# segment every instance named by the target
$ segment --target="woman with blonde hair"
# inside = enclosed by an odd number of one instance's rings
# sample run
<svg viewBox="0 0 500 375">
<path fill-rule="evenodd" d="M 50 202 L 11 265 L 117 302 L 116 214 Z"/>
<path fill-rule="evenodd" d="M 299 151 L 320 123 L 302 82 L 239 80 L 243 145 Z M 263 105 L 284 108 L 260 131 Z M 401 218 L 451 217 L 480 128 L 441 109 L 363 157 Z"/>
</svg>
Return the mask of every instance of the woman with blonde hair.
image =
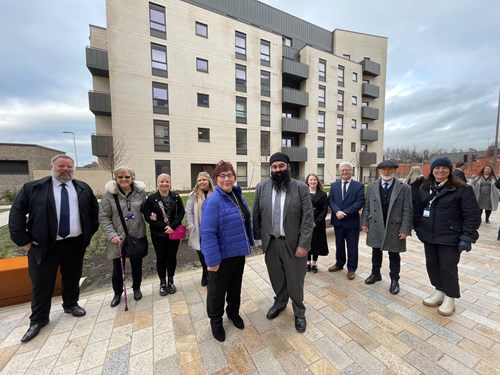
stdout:
<svg viewBox="0 0 500 375">
<path fill-rule="evenodd" d="M 411 186 L 412 198 L 412 202 L 414 208 L 417 203 L 419 187 L 423 182 L 425 178 L 422 174 L 422 169 L 418 166 L 413 166 L 410 170 L 407 177 L 406 182 Z"/>
<path fill-rule="evenodd" d="M 202 267 L 202 272 L 201 285 L 206 287 L 208 280 L 208 274 L 207 267 L 202 251 L 201 253 L 200 238 L 200 231 L 199 231 L 202 214 L 202 204 L 207 197 L 214 191 L 214 184 L 212 179 L 207 172 L 201 171 L 197 177 L 197 183 L 187 199 L 186 208 L 186 218 L 187 228 L 189 231 L 189 236 L 188 245 L 197 251 Z"/>
</svg>

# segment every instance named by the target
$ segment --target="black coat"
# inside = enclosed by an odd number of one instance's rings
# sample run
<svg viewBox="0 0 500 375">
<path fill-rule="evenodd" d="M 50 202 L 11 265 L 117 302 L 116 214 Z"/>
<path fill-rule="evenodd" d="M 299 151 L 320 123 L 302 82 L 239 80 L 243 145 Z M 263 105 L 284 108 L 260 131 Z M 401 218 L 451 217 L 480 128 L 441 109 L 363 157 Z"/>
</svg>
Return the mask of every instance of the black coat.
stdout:
<svg viewBox="0 0 500 375">
<path fill-rule="evenodd" d="M 316 194 L 312 195 L 311 196 L 314 214 L 314 220 L 315 226 L 313 232 L 311 243 L 310 253 L 325 256 L 329 254 L 329 252 L 326 234 L 326 225 L 325 221 L 328 210 L 328 197 L 326 193 L 321 190 L 317 190 Z"/>
<path fill-rule="evenodd" d="M 151 232 L 164 232 L 166 225 L 163 213 L 158 203 L 161 199 L 160 194 L 157 192 L 148 196 L 144 204 L 142 211 L 145 219 L 149 224 Z M 185 214 L 185 211 L 182 200 L 179 194 L 169 190 L 169 197 L 174 203 L 169 215 L 168 216 L 169 226 L 174 230 L 181 224 Z M 157 220 L 154 221 L 150 219 L 150 215 L 154 212 L 157 216 Z"/>
<path fill-rule="evenodd" d="M 430 213 L 429 217 L 423 217 L 424 208 L 429 206 L 430 191 L 424 190 L 423 185 L 420 187 L 417 207 L 414 207 L 414 227 L 418 237 L 423 242 L 453 246 L 457 246 L 460 240 L 464 240 L 473 243 L 478 239 L 479 235 L 477 230 L 481 222 L 479 208 L 471 187 L 467 185 L 456 187 L 446 184 L 434 199 L 430 207 Z"/>
</svg>

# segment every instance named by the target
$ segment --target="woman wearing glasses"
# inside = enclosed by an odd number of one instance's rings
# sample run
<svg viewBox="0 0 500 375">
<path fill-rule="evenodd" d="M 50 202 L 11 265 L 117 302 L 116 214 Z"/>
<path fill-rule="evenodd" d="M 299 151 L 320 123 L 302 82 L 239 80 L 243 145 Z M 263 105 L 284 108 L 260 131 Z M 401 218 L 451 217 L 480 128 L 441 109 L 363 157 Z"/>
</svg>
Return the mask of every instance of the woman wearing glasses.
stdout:
<svg viewBox="0 0 500 375">
<path fill-rule="evenodd" d="M 244 329 L 244 322 L 239 313 L 242 280 L 245 263 L 245 256 L 250 255 L 253 238 L 250 213 L 247 205 L 242 196 L 241 188 L 236 185 L 236 174 L 231 163 L 220 161 L 214 169 L 213 174 L 217 185 L 214 191 L 204 202 L 200 228 L 201 248 L 207 265 L 208 273 L 207 312 L 211 325 L 212 333 L 215 339 L 221 342 L 225 340 L 225 332 L 222 319 L 224 312 L 225 299 L 227 301 L 226 314 L 237 329 Z"/>
<path fill-rule="evenodd" d="M 105 186 L 105 192 L 101 200 L 99 215 L 99 221 L 103 231 L 107 239 L 107 257 L 113 261 L 112 280 L 112 284 L 114 295 L 110 305 L 114 307 L 119 304 L 123 290 L 123 278 L 121 272 L 121 260 L 118 248 L 122 244 L 123 240 L 126 236 L 115 199 L 117 197 L 121 210 L 129 235 L 137 237 L 142 237 L 146 236 L 146 231 L 145 224 L 141 209 L 146 199 L 145 188 L 145 184 L 140 181 L 135 181 L 135 171 L 125 166 L 117 168 L 114 172 L 115 180 L 109 181 Z M 137 301 L 143 297 L 140 289 L 142 277 L 142 258 L 129 258 L 132 272 L 134 299 Z M 123 259 L 124 266 L 125 268 L 125 259 Z"/>
</svg>

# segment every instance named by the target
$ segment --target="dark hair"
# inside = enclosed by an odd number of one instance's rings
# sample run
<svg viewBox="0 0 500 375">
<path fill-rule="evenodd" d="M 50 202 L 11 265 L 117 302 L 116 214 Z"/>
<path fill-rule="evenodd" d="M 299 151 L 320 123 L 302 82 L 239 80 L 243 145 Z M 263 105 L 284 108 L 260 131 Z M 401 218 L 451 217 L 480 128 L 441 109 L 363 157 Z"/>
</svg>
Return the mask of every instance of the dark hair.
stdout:
<svg viewBox="0 0 500 375">
<path fill-rule="evenodd" d="M 448 177 L 447 176 L 448 180 L 446 183 L 447 186 L 461 187 L 466 185 L 467 184 L 450 171 L 450 173 Z M 431 187 L 431 186 L 436 185 L 436 181 L 434 176 L 431 171 L 427 177 L 422 184 L 423 190 L 429 191 Z"/>
<path fill-rule="evenodd" d="M 215 181 L 218 175 L 222 172 L 228 171 L 232 172 L 235 176 L 236 178 L 236 174 L 232 164 L 229 162 L 225 162 L 227 161 L 220 160 L 215 167 L 212 172 L 213 176 L 213 180 Z"/>
<path fill-rule="evenodd" d="M 485 165 L 481 170 L 478 175 L 478 179 L 480 177 L 484 177 L 484 170 L 487 166 L 488 167 L 491 169 L 491 173 L 490 176 L 493 176 L 496 181 L 497 179 L 497 177 L 492 166 L 488 165 Z"/>
<path fill-rule="evenodd" d="M 319 190 L 323 190 L 323 186 L 317 174 L 313 173 L 309 173 L 306 177 L 305 180 L 305 182 L 308 186 L 308 180 L 311 176 L 315 177 L 318 183 L 317 185 L 317 189 Z"/>
</svg>

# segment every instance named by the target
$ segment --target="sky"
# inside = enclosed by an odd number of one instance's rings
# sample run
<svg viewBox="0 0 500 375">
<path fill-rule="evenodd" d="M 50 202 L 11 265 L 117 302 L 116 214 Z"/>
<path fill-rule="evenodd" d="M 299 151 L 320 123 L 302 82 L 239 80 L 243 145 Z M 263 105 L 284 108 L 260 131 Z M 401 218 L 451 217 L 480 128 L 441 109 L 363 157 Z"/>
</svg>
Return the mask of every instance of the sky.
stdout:
<svg viewBox="0 0 500 375">
<path fill-rule="evenodd" d="M 341 29 L 388 37 L 388 54 L 384 148 L 448 149 L 484 149 L 494 143 L 499 99 L 500 79 L 500 0 L 421 0 L 417 1 L 387 0 L 262 0 L 267 4 L 331 31 Z M 91 153 L 90 135 L 95 131 L 94 117 L 88 108 L 88 92 L 92 87 L 91 75 L 86 67 L 85 48 L 89 43 L 89 24 L 106 27 L 105 0 L 23 0 L 5 0 L 0 15 L 0 142 L 36 144 L 63 151 L 74 157 L 73 135 L 63 131 L 74 132 L 78 159 L 80 167 L 97 159 Z"/>
</svg>

